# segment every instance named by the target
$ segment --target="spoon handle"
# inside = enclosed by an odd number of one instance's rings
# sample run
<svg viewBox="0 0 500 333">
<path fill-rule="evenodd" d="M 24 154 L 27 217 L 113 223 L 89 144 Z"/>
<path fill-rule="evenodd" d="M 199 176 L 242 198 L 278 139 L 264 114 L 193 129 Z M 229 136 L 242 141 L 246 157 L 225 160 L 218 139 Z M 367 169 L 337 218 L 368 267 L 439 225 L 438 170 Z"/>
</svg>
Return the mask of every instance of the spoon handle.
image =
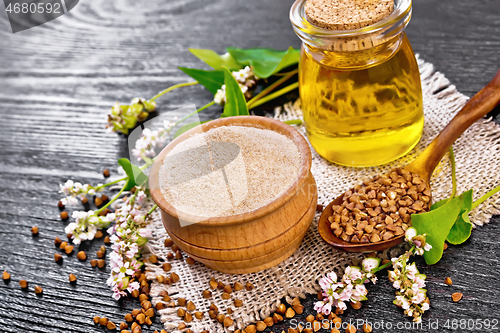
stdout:
<svg viewBox="0 0 500 333">
<path fill-rule="evenodd" d="M 429 180 L 432 173 L 436 166 L 452 144 L 459 138 L 462 133 L 478 120 L 486 115 L 500 104 L 500 69 L 493 79 L 466 103 L 450 122 L 423 152 L 417 157 L 415 161 L 410 164 L 408 169 L 417 173 Z"/>
</svg>

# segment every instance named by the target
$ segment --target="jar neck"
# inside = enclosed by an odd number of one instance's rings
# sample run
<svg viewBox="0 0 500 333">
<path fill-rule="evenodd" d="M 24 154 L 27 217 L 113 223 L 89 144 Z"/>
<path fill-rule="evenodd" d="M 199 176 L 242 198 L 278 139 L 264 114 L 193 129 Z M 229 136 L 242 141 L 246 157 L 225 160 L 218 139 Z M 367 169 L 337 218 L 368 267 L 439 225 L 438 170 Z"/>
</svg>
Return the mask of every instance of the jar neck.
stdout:
<svg viewBox="0 0 500 333">
<path fill-rule="evenodd" d="M 400 39 L 405 28 L 411 19 L 412 5 L 411 0 L 394 0 L 394 11 L 388 16 L 382 20 L 371 25 L 362 28 L 349 30 L 331 30 L 319 27 L 312 24 L 308 21 L 305 12 L 305 4 L 307 0 L 296 0 L 292 6 L 290 12 L 290 19 L 294 30 L 300 39 L 312 49 L 316 49 L 325 51 L 344 52 L 356 52 L 370 49 L 389 44 L 393 40 Z"/>
<path fill-rule="evenodd" d="M 394 55 L 398 51 L 406 36 L 403 31 L 400 34 L 387 39 L 384 42 L 372 47 L 355 50 L 335 51 L 325 50 L 303 42 L 303 51 L 311 58 L 325 66 L 341 70 L 358 69 L 362 69 L 374 66 L 379 63 L 386 61 Z"/>
</svg>

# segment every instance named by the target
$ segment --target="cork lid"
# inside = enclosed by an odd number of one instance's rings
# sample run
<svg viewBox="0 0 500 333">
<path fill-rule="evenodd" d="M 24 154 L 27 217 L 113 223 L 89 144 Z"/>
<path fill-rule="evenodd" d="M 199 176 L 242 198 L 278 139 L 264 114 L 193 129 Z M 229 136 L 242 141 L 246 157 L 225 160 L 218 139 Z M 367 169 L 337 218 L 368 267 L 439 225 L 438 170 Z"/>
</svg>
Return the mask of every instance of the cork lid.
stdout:
<svg viewBox="0 0 500 333">
<path fill-rule="evenodd" d="M 394 0 L 307 0 L 305 7 L 306 18 L 309 22 L 319 27 L 331 30 L 348 30 L 362 28 L 380 21 L 390 15 L 394 8 Z"/>
</svg>

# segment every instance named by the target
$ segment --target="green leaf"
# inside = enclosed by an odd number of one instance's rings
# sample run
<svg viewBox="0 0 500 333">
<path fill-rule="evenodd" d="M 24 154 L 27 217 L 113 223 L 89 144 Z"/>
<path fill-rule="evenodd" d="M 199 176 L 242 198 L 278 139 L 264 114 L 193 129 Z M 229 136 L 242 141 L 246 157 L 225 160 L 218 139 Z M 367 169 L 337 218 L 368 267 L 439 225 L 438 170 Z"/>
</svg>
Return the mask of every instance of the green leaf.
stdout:
<svg viewBox="0 0 500 333">
<path fill-rule="evenodd" d="M 151 165 L 155 162 L 152 159 L 146 156 L 141 156 L 144 161 L 149 165 Z"/>
<path fill-rule="evenodd" d="M 207 49 L 191 49 L 190 47 L 189 51 L 194 55 L 207 64 L 216 70 L 220 70 L 224 66 L 231 70 L 238 70 L 244 67 L 236 61 L 229 53 L 222 55 L 217 54 L 215 51 Z"/>
<path fill-rule="evenodd" d="M 470 237 L 472 229 L 472 224 L 468 217 L 468 212 L 465 212 L 457 218 L 454 225 L 453 225 L 447 238 L 447 242 L 454 245 L 462 244 L 464 242 Z"/>
<path fill-rule="evenodd" d="M 227 48 L 227 50 L 236 61 L 241 64 L 251 66 L 255 75 L 260 78 L 267 78 L 285 68 L 298 63 L 300 56 L 300 51 L 290 47 L 285 51 L 280 51 L 272 49 L 257 48 L 251 49 Z"/>
<path fill-rule="evenodd" d="M 174 139 L 191 129 L 201 124 L 209 122 L 211 120 L 207 120 L 209 121 L 195 122 L 182 126 L 179 130 L 178 129 L 174 136 Z"/>
<path fill-rule="evenodd" d="M 449 199 L 450 198 L 445 198 L 447 199 L 444 199 L 440 201 L 434 203 L 431 207 L 431 211 L 436 209 L 444 205 Z"/>
<path fill-rule="evenodd" d="M 187 68 L 183 67 L 179 67 L 179 69 L 196 80 L 197 81 L 213 94 L 215 95 L 224 83 L 224 72 L 221 70 L 206 71 L 206 70 Z"/>
<path fill-rule="evenodd" d="M 415 214 L 411 215 L 412 226 L 416 228 L 418 234 L 427 234 L 427 241 L 433 248 L 429 251 L 425 251 L 424 258 L 427 264 L 430 265 L 437 263 L 442 257 L 444 243 L 461 210 L 463 202 L 463 196 L 459 196 L 435 209 L 425 213 Z"/>
<path fill-rule="evenodd" d="M 449 234 L 446 240 L 451 244 L 456 245 L 461 244 L 467 240 L 471 236 L 472 224 L 469 219 L 468 215 L 472 208 L 473 198 L 473 191 L 472 189 L 462 194 L 463 198 L 463 202 L 462 206 L 461 211 L 457 214 L 455 223 L 450 230 Z M 437 209 L 445 204 L 449 199 L 445 199 L 440 201 L 433 204 L 431 210 Z"/>
<path fill-rule="evenodd" d="M 224 67 L 225 82 L 226 88 L 225 90 L 226 94 L 226 101 L 224 111 L 221 116 L 222 117 L 249 115 L 247 104 L 244 96 L 238 83 L 232 74 L 228 69 Z"/>
<path fill-rule="evenodd" d="M 463 198 L 463 202 L 461 211 L 450 231 L 447 237 L 447 241 L 451 244 L 456 245 L 461 244 L 467 240 L 471 236 L 472 224 L 468 216 L 468 215 L 472 208 L 473 198 L 473 191 L 472 189 L 462 194 Z"/>
<path fill-rule="evenodd" d="M 125 186 L 124 190 L 131 190 L 134 186 L 143 184 L 148 178 L 142 171 L 140 168 L 133 164 L 126 158 L 119 158 L 118 163 L 123 169 L 128 176 L 128 180 Z"/>
</svg>

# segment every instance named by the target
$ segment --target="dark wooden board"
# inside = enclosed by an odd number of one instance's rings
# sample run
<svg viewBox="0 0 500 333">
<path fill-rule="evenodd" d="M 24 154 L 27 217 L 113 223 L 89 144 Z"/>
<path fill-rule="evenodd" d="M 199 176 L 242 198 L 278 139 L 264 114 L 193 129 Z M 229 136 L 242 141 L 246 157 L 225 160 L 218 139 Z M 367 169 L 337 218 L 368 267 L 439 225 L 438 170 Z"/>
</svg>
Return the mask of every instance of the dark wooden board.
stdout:
<svg viewBox="0 0 500 333">
<path fill-rule="evenodd" d="M 125 103 L 135 96 L 150 97 L 170 85 L 187 80 L 176 66 L 199 67 L 201 63 L 189 53 L 188 48 L 210 48 L 222 53 L 226 46 L 286 48 L 290 46 L 299 47 L 300 43 L 291 28 L 288 16 L 291 0 L 213 0 L 151 1 L 82 1 L 68 14 L 43 26 L 12 34 L 5 11 L 0 9 L 0 102 L 1 125 L 0 138 L 0 271 L 7 270 L 13 275 L 9 284 L 0 283 L 0 332 L 104 332 L 108 330 L 94 327 L 91 318 L 96 315 L 106 316 L 119 324 L 126 312 L 139 305 L 134 301 L 115 302 L 106 284 L 109 269 L 90 268 L 89 260 L 93 258 L 103 240 L 96 240 L 85 246 L 90 256 L 84 263 L 65 255 L 62 265 L 55 264 L 53 239 L 57 236 L 63 238 L 65 222 L 58 218 L 58 184 L 70 178 L 83 182 L 103 182 L 102 169 L 109 168 L 116 174 L 116 159 L 128 154 L 125 138 L 104 132 L 105 116 L 114 101 Z M 415 0 L 413 18 L 406 30 L 415 51 L 441 71 L 464 94 L 471 96 L 492 78 L 500 66 L 500 7 L 497 0 Z M 427 276 L 432 306 L 424 322 L 440 319 L 439 332 L 447 331 L 466 332 L 444 328 L 445 320 L 478 319 L 499 319 L 500 309 L 498 300 L 499 252 L 496 239 L 500 236 L 500 220 L 497 216 L 486 226 L 474 230 L 472 238 L 463 245 L 449 249 L 440 263 L 432 267 L 419 266 Z M 409 323 L 392 303 L 394 291 L 385 278 L 381 277 L 379 285 L 369 287 L 370 297 L 361 311 L 347 311 L 344 318 Z M 171 93 L 160 101 L 160 113 L 168 112 L 189 103 L 201 106 L 210 100 L 210 94 L 197 87 L 188 87 Z M 221 109 L 214 107 L 202 113 L 203 120 L 215 117 Z M 456 290 L 466 295 L 460 303 L 452 303 L 450 296 Z M 30 282 L 29 292 L 22 291 L 17 283 L 21 278 Z M 42 296 L 36 296 L 33 291 L 35 283 L 45 288 Z M 75 286 L 68 284 L 69 273 L 73 273 L 79 278 Z M 443 279 L 449 275 L 455 283 L 451 288 L 443 284 Z M 32 237 L 30 230 L 36 224 L 40 230 L 39 237 Z M 304 302 L 312 313 L 313 294 Z M 161 329 L 157 318 L 153 328 Z M 423 332 L 436 331 L 424 327 Z"/>
</svg>

